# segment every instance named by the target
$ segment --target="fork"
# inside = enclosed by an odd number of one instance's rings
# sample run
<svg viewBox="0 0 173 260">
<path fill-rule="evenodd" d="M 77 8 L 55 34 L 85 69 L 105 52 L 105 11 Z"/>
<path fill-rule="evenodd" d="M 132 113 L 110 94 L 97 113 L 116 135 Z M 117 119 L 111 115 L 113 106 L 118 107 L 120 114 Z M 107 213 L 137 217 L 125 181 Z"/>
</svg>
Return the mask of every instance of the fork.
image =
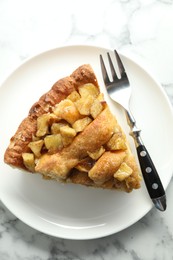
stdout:
<svg viewBox="0 0 173 260">
<path fill-rule="evenodd" d="M 144 181 L 150 197 L 152 200 L 156 208 L 162 211 L 166 210 L 166 197 L 164 189 L 156 169 L 152 160 L 141 138 L 140 134 L 141 130 L 137 128 L 135 120 L 129 108 L 129 103 L 131 95 L 132 90 L 130 84 L 125 68 L 116 50 L 114 50 L 115 57 L 118 67 L 120 75 L 120 78 L 118 77 L 111 58 L 111 57 L 108 51 L 107 55 L 108 61 L 112 77 L 112 80 L 110 80 L 102 55 L 100 55 L 100 61 L 102 74 L 105 85 L 110 98 L 116 102 L 124 108 L 126 113 L 127 121 L 129 125 L 131 130 L 130 134 L 134 139 L 135 144 L 137 152 L 139 162 Z"/>
</svg>

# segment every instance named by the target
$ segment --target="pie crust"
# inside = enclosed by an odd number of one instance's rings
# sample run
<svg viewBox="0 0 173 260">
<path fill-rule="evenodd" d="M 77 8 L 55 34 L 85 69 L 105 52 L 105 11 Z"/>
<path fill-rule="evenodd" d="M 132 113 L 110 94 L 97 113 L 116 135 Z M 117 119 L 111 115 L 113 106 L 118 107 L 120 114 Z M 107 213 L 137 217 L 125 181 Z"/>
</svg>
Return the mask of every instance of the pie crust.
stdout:
<svg viewBox="0 0 173 260">
<path fill-rule="evenodd" d="M 129 192 L 140 187 L 141 180 L 138 165 L 132 153 L 125 135 L 116 118 L 111 112 L 100 91 L 96 77 L 90 65 L 86 64 L 79 67 L 68 77 L 63 78 L 57 81 L 48 92 L 43 95 L 31 108 L 27 117 L 22 121 L 13 137 L 10 139 L 10 143 L 4 154 L 4 161 L 11 166 L 17 168 L 25 170 L 32 173 L 40 173 L 46 179 L 54 179 L 62 182 L 66 182 L 110 189 L 119 189 Z"/>
</svg>

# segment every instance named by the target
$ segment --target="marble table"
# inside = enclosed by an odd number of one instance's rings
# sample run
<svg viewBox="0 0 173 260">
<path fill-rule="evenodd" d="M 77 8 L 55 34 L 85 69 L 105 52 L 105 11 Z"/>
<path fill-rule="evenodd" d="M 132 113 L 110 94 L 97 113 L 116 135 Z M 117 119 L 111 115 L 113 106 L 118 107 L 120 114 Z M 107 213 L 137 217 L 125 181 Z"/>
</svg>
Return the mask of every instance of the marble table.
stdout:
<svg viewBox="0 0 173 260">
<path fill-rule="evenodd" d="M 23 61 L 29 57 L 48 49 L 65 45 L 82 44 L 87 44 L 100 46 L 110 48 L 116 48 L 134 57 L 145 65 L 151 73 L 153 73 L 164 89 L 173 105 L 173 0 L 89 0 L 85 1 L 75 0 L 36 0 L 25 1 L 19 0 L 0 0 L 0 82 L 16 67 Z M 164 213 L 158 211 L 154 208 L 145 216 L 135 224 L 124 230 L 116 234 L 103 238 L 93 240 L 81 241 L 66 240 L 52 237 L 36 231 L 19 220 L 0 202 L 0 260 L 6 260 L 10 259 L 15 260 L 19 259 L 26 260 L 52 260 L 56 259 L 61 260 L 105 260 L 109 259 L 128 260 L 173 260 L 173 181 L 172 179 L 167 189 L 168 208 Z"/>
</svg>

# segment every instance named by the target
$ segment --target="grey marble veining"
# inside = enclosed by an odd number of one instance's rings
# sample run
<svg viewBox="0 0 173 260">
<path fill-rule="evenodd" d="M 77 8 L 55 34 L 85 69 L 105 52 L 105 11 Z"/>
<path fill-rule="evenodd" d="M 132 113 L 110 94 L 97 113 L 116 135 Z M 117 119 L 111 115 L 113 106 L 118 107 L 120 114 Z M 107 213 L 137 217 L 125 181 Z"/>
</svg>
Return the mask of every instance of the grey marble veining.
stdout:
<svg viewBox="0 0 173 260">
<path fill-rule="evenodd" d="M 137 260 L 146 259 L 172 259 L 173 239 L 171 228 L 167 220 L 168 217 L 172 217 L 171 209 L 163 215 L 154 209 L 136 224 L 117 234 L 104 238 L 86 241 L 78 241 L 66 240 L 50 237 L 34 230 L 15 218 L 11 213 L 2 206 L 0 208 L 1 216 L 0 245 L 0 259 L 4 260 L 7 259 L 72 259 L 80 260 L 87 259 L 95 259 L 99 260 L 106 259 L 129 259 Z M 168 189 L 168 199 L 170 194 Z"/>
<path fill-rule="evenodd" d="M 38 52 L 42 52 L 46 49 L 52 48 L 64 45 L 79 44 L 86 44 L 97 45 L 110 48 L 117 48 L 133 56 L 137 59 L 143 62 L 150 72 L 154 74 L 165 90 L 173 106 L 173 0 L 94 0 L 82 1 L 78 0 L 26 1 L 18 0 L 14 1 L 10 0 L 0 0 L 0 82 L 6 77 L 6 75 L 23 61 Z M 173 179 L 167 188 L 168 207 L 167 211 L 163 213 L 159 212 L 154 208 L 144 217 L 135 224 L 128 228 L 114 235 L 94 240 L 82 241 L 78 241 L 66 240 L 49 236 L 35 230 L 25 224 L 19 220 L 0 202 L 0 260 L 94 260 L 169 260 L 173 259 Z"/>
</svg>

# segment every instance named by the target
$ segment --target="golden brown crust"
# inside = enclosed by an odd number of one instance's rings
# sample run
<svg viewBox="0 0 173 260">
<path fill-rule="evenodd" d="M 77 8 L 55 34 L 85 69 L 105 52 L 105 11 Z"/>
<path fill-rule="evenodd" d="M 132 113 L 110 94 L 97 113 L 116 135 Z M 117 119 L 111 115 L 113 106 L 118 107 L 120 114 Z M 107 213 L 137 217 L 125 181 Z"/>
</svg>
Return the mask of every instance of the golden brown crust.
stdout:
<svg viewBox="0 0 173 260">
<path fill-rule="evenodd" d="M 120 151 L 112 152 L 108 151 L 103 154 L 98 160 L 89 172 L 89 177 L 94 181 L 99 184 L 102 184 L 109 180 L 118 169 L 123 161 L 126 155 L 126 152 L 121 150 Z"/>
<path fill-rule="evenodd" d="M 26 169 L 23 163 L 22 154 L 23 152 L 27 152 L 29 151 L 28 144 L 32 139 L 32 134 L 34 134 L 36 130 L 36 120 L 29 116 L 26 118 L 25 118 L 19 126 L 18 129 L 13 137 L 11 138 L 10 143 L 10 144 L 6 150 L 4 157 L 4 162 L 14 167 L 25 169 Z"/>
<path fill-rule="evenodd" d="M 24 169 L 26 169 L 23 163 L 22 152 L 28 152 L 28 144 L 32 138 L 32 134 L 35 134 L 36 130 L 36 119 L 41 115 L 48 112 L 52 112 L 52 106 L 54 106 L 62 100 L 66 98 L 71 92 L 79 87 L 79 86 L 89 82 L 95 84 L 93 85 L 98 86 L 98 84 L 95 75 L 90 65 L 86 64 L 81 66 L 72 73 L 70 77 L 66 77 L 57 81 L 52 87 L 51 90 L 44 94 L 31 108 L 28 115 L 21 123 L 14 136 L 10 139 L 10 144 L 5 153 L 4 158 L 5 163 L 9 164 L 12 166 Z"/>
<path fill-rule="evenodd" d="M 124 149 L 116 151 L 110 151 L 108 141 L 115 135 L 115 126 L 119 135 L 115 136 L 117 140 L 120 134 L 125 137 L 115 118 L 110 111 L 105 102 L 103 108 L 103 109 L 100 113 L 83 131 L 76 135 L 72 143 L 62 149 L 52 154 L 46 153 L 36 160 L 37 162 L 34 171 L 42 174 L 45 179 L 53 178 L 54 179 L 59 179 L 62 181 L 85 185 L 89 186 L 100 187 L 108 189 L 122 189 L 129 192 L 134 188 L 136 189 L 140 187 L 140 179 L 138 167 L 132 154 L 128 146 Z M 39 100 L 31 108 L 27 117 L 20 124 L 14 136 L 10 139 L 10 144 L 5 153 L 4 160 L 9 165 L 29 171 L 25 166 L 23 162 L 22 154 L 30 151 L 28 144 L 32 141 L 32 137 L 36 135 L 37 129 L 37 120 L 41 115 L 53 112 L 53 108 L 75 90 L 85 84 L 90 83 L 94 84 L 99 89 L 98 83 L 95 75 L 90 65 L 82 65 L 68 77 L 63 78 L 56 82 L 48 92 L 41 96 Z M 132 174 L 126 180 L 120 181 L 113 176 L 123 162 L 125 162 L 132 170 Z M 108 150 L 102 154 L 98 160 L 94 161 L 88 156 L 101 147 Z M 80 163 L 88 163 L 88 167 L 87 172 L 80 171 L 77 166 L 80 166 Z"/>
<path fill-rule="evenodd" d="M 78 164 L 80 160 L 88 156 L 88 152 L 93 152 L 93 149 L 96 150 L 101 146 L 105 144 L 110 138 L 113 133 L 114 128 L 115 124 L 115 119 L 107 107 L 95 120 L 86 127 L 84 131 L 79 134 L 69 146 L 65 148 L 60 152 L 50 155 L 46 154 L 40 159 L 39 159 L 38 163 L 35 168 L 36 172 L 40 172 L 45 175 L 49 175 L 54 178 L 59 178 L 66 179 L 71 169 Z M 107 121 L 107 124 L 104 123 Z"/>
</svg>

